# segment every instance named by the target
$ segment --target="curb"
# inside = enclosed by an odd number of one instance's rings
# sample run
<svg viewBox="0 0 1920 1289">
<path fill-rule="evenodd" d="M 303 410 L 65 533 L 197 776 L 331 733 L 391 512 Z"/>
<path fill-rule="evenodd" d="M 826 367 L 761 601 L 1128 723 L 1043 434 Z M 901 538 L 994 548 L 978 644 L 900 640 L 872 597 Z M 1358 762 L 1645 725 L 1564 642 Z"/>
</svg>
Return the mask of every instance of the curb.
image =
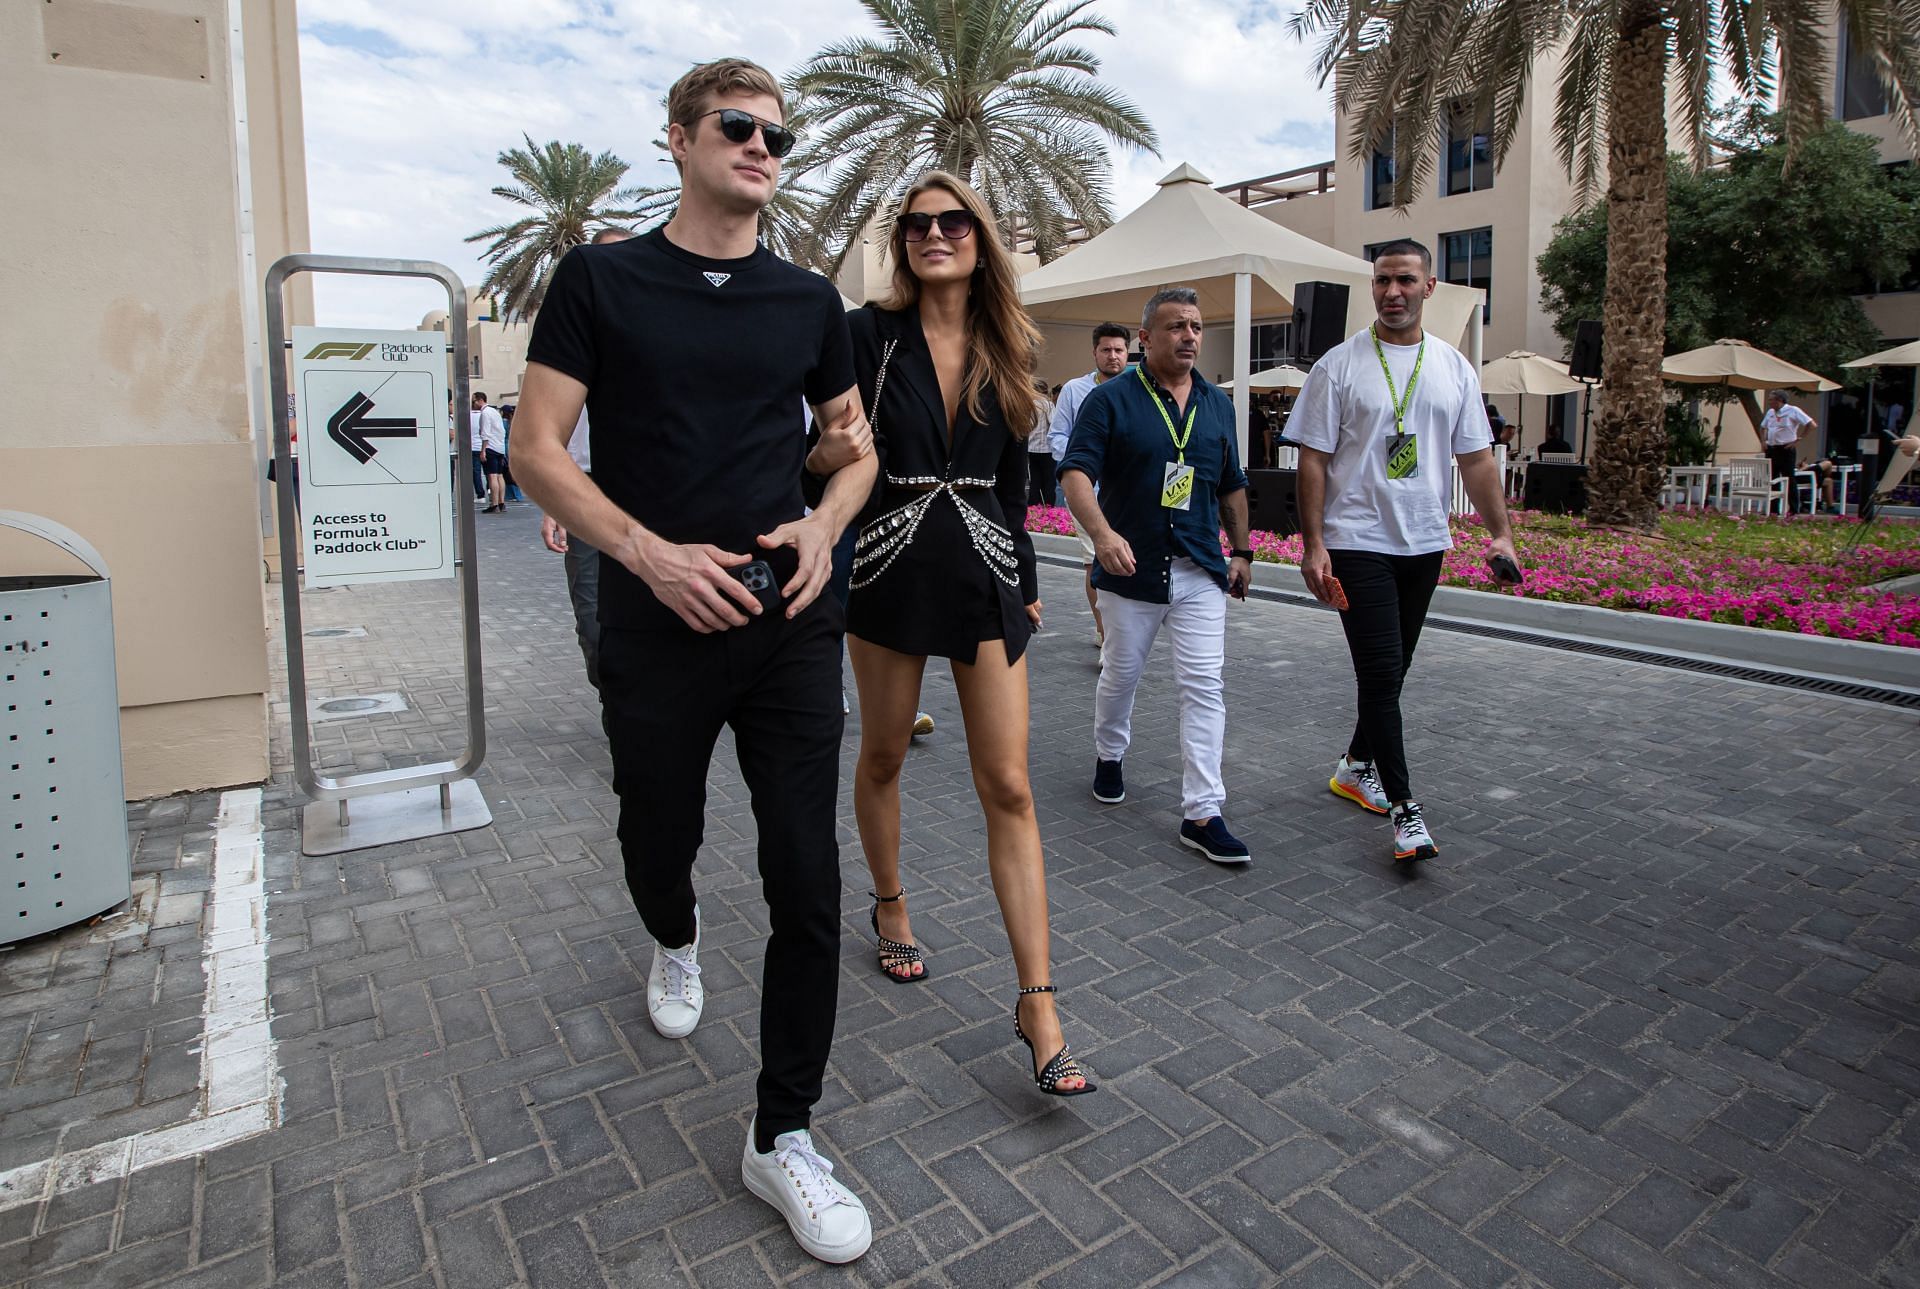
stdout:
<svg viewBox="0 0 1920 1289">
<path fill-rule="evenodd" d="M 1843 683 L 1868 684 L 1920 694 L 1920 650 L 1894 646 L 1540 600 L 1441 586 L 1436 591 L 1429 616 L 1436 620 L 1484 624 L 1550 637 L 1639 649 L 1711 662 L 1741 664 Z M 1256 587 L 1311 599 L 1297 566 L 1259 562 L 1255 568 Z M 1033 533 L 1036 551 L 1080 561 L 1081 552 L 1076 538 Z"/>
</svg>

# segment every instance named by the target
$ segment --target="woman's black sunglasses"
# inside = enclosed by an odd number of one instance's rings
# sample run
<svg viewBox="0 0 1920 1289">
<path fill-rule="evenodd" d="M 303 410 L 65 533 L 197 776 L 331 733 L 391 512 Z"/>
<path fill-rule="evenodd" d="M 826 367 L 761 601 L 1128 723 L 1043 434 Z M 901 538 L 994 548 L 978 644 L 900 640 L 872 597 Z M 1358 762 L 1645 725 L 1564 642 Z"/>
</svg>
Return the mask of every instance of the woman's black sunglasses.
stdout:
<svg viewBox="0 0 1920 1289">
<path fill-rule="evenodd" d="M 963 240 L 974 232 L 976 226 L 973 214 L 966 209 L 956 208 L 940 212 L 936 215 L 924 212 L 909 212 L 898 217 L 897 222 L 902 231 L 904 241 L 911 243 L 925 241 L 937 221 L 942 238 L 951 241 Z"/>
<path fill-rule="evenodd" d="M 718 115 L 722 135 L 730 142 L 737 144 L 747 143 L 757 127 L 761 132 L 767 152 L 775 158 L 782 158 L 789 154 L 797 143 L 797 137 L 794 132 L 782 126 L 761 120 L 742 110 L 729 108 L 712 110 L 704 115 Z"/>
</svg>

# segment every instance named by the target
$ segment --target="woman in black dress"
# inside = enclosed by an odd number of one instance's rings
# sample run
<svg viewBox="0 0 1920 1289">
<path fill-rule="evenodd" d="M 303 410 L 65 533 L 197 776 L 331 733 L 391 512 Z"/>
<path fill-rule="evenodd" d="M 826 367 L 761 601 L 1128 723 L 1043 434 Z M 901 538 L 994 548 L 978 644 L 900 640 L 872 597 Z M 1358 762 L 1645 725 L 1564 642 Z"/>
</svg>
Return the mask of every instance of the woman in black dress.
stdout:
<svg viewBox="0 0 1920 1289">
<path fill-rule="evenodd" d="M 873 923 L 883 972 L 898 983 L 925 980 L 927 964 L 911 933 L 899 867 L 899 781 L 927 657 L 949 658 L 962 709 L 973 776 L 987 819 L 989 869 L 1013 952 L 1020 987 L 1015 1010 L 1016 1031 L 1032 1050 L 1035 1082 L 1047 1093 L 1071 1096 L 1094 1090 L 1068 1052 L 1053 1003 L 1042 851 L 1028 778 L 1028 684 L 1024 650 L 1040 619 L 1033 548 L 1025 530 L 1027 432 L 1037 411 L 1030 371 L 1040 336 L 1018 303 L 1013 266 L 986 205 L 970 187 L 950 174 L 930 173 L 909 190 L 891 229 L 892 288 L 889 300 L 850 315 L 857 380 L 873 426 L 882 475 L 859 525 L 848 605 L 848 644 L 860 698 L 862 733 L 854 791 L 857 822 L 874 885 Z"/>
</svg>

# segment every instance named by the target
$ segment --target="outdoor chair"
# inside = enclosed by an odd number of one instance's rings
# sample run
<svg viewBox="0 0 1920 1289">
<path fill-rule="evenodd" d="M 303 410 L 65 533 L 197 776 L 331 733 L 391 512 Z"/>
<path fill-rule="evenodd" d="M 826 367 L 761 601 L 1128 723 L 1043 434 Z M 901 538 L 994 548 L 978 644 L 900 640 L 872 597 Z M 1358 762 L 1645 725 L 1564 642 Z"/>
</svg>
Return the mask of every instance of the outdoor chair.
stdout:
<svg viewBox="0 0 1920 1289">
<path fill-rule="evenodd" d="M 1786 513 L 1788 479 L 1771 477 L 1771 464 L 1765 456 L 1753 457 L 1730 457 L 1728 464 L 1730 482 L 1728 508 L 1731 513 L 1750 513 L 1756 508 L 1762 513 Z"/>
</svg>

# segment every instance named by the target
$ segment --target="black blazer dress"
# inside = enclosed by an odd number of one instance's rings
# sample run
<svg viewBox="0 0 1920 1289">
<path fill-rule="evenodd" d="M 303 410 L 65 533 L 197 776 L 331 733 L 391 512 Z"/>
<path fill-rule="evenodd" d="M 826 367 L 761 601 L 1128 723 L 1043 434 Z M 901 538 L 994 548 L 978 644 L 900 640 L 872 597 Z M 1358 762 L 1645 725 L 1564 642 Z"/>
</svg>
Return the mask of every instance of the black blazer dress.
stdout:
<svg viewBox="0 0 1920 1289">
<path fill-rule="evenodd" d="M 873 493 L 859 518 L 846 629 L 864 640 L 909 655 L 944 657 L 971 665 L 981 640 L 1001 639 L 1010 662 L 1021 658 L 1032 631 L 1023 606 L 1038 598 L 1034 550 L 1026 529 L 1027 435 L 1010 431 L 991 386 L 981 394 L 982 419 L 974 420 L 963 398 L 949 441 L 940 387 L 916 308 L 893 312 L 869 305 L 849 314 L 857 383 L 872 425 L 879 472 Z"/>
</svg>

